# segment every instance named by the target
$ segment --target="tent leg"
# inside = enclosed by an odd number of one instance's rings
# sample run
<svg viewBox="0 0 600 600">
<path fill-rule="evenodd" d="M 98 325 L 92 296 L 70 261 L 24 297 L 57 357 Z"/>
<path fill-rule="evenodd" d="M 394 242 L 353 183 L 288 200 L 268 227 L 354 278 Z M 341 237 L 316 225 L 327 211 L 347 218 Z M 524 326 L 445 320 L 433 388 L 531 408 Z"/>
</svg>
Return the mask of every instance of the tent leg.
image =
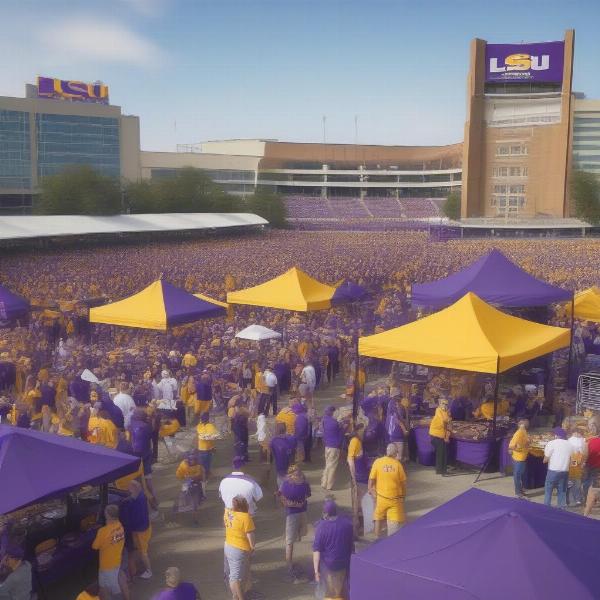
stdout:
<svg viewBox="0 0 600 600">
<path fill-rule="evenodd" d="M 491 437 L 495 443 L 496 439 L 497 427 L 496 423 L 497 415 L 497 405 L 499 385 L 499 356 L 497 359 L 497 367 L 495 380 L 494 399 L 494 407 L 492 429 L 491 435 L 487 437 Z M 482 466 L 476 478 L 474 483 L 477 483 L 480 479 L 483 473 L 488 466 L 491 460 L 492 452 L 490 452 L 488 457 L 486 461 Z"/>
<path fill-rule="evenodd" d="M 360 356 L 358 352 L 358 334 L 356 335 L 355 348 L 356 355 L 355 362 L 354 382 L 353 389 L 353 420 L 356 421 L 358 415 L 359 393 L 359 384 Z"/>
<path fill-rule="evenodd" d="M 573 345 L 574 323 L 574 300 L 575 296 L 573 295 L 571 302 L 571 312 L 570 335 L 570 340 L 568 360 L 567 371 L 567 389 L 570 389 L 570 382 L 572 370 Z"/>
</svg>

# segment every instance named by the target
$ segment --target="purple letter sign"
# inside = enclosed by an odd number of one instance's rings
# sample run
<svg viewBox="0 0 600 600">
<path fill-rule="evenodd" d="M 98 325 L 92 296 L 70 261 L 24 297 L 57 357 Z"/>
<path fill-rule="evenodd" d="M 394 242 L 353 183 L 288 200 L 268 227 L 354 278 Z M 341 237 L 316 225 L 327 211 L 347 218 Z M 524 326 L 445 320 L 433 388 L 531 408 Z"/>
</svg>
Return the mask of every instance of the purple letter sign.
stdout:
<svg viewBox="0 0 600 600">
<path fill-rule="evenodd" d="M 501 82 L 535 82 L 562 83 L 564 58 L 564 42 L 560 41 L 527 44 L 487 44 L 485 56 L 486 64 L 486 83 Z"/>
</svg>

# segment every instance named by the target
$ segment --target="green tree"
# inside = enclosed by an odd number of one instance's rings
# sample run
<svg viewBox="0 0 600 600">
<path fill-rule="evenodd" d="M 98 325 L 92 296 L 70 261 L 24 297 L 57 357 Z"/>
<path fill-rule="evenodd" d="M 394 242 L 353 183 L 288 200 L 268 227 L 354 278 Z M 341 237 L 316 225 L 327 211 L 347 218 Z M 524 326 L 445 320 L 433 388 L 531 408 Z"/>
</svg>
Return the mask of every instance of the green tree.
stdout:
<svg viewBox="0 0 600 600">
<path fill-rule="evenodd" d="M 138 182 L 130 182 L 126 185 L 124 193 L 125 201 L 125 207 L 130 212 L 136 214 L 148 214 L 160 212 L 157 208 L 159 201 L 156 186 L 149 180 L 145 180 Z"/>
<path fill-rule="evenodd" d="M 570 181 L 570 187 L 571 199 L 573 203 L 576 217 L 592 225 L 596 225 L 600 224 L 600 182 L 594 174 L 589 172 L 576 170 L 572 173 Z"/>
<path fill-rule="evenodd" d="M 461 213 L 461 195 L 457 192 L 451 192 L 448 196 L 443 206 L 443 211 L 444 215 L 450 219 L 455 220 L 459 220 Z"/>
<path fill-rule="evenodd" d="M 90 166 L 86 165 L 68 166 L 59 173 L 43 178 L 41 182 L 41 193 L 35 209 L 38 214 L 57 215 L 79 214 L 88 215 L 107 215 L 118 214 L 121 210 L 121 192 L 119 179 L 103 175 Z"/>
<path fill-rule="evenodd" d="M 254 195 L 250 196 L 246 199 L 246 211 L 252 213 L 256 214 L 266 219 L 272 227 L 279 228 L 285 228 L 287 224 L 287 209 L 284 201 L 282 197 L 270 190 L 263 188 L 258 188 Z"/>
</svg>

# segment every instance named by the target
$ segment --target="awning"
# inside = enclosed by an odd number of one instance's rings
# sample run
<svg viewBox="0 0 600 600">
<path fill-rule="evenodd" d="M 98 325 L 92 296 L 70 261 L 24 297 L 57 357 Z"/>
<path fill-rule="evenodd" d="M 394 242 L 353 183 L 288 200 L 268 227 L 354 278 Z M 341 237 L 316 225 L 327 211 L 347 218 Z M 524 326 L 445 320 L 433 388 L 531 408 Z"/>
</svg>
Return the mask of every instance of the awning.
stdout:
<svg viewBox="0 0 600 600">
<path fill-rule="evenodd" d="M 600 289 L 596 285 L 584 291 L 580 292 L 575 295 L 574 304 L 575 309 L 574 314 L 575 318 L 589 321 L 600 322 Z M 571 312 L 571 307 L 570 304 L 567 308 L 569 315 Z"/>
<path fill-rule="evenodd" d="M 239 332 L 235 336 L 236 338 L 254 341 L 259 341 L 273 339 L 278 339 L 282 337 L 281 333 L 275 331 L 260 325 L 255 324 L 247 327 Z"/>
<path fill-rule="evenodd" d="M 30 305 L 28 301 L 14 293 L 4 286 L 0 285 L 0 321 L 8 321 L 24 317 L 30 310 Z"/>
</svg>

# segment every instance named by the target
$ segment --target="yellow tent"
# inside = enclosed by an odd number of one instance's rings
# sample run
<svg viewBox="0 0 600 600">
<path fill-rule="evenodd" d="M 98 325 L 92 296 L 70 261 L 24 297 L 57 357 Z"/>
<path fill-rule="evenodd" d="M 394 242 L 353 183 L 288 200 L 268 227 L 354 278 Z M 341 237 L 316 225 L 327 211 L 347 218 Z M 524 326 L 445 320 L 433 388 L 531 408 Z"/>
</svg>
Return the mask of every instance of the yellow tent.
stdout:
<svg viewBox="0 0 600 600">
<path fill-rule="evenodd" d="M 501 373 L 519 364 L 561 348 L 568 347 L 570 343 L 570 330 L 536 323 L 508 315 L 490 306 L 473 293 L 468 293 L 449 307 L 422 319 L 382 333 L 359 338 L 359 355 L 430 366 L 488 373 Z"/>
<path fill-rule="evenodd" d="M 227 293 L 227 303 L 232 304 L 240 304 L 273 308 L 285 310 L 305 312 L 330 308 L 335 288 L 320 282 L 299 269 L 295 267 L 285 273 L 267 282 L 247 289 Z"/>
<path fill-rule="evenodd" d="M 578 293 L 576 293 L 574 301 L 574 315 L 577 319 L 600 322 L 600 288 L 594 286 L 586 290 Z M 570 314 L 571 310 L 570 304 L 567 308 L 568 313 Z"/>
<path fill-rule="evenodd" d="M 199 293 L 197 293 L 192 295 L 196 296 L 195 297 L 200 299 L 225 308 L 228 308 L 228 304 L 224 302 L 214 299 L 206 295 Z"/>
</svg>

